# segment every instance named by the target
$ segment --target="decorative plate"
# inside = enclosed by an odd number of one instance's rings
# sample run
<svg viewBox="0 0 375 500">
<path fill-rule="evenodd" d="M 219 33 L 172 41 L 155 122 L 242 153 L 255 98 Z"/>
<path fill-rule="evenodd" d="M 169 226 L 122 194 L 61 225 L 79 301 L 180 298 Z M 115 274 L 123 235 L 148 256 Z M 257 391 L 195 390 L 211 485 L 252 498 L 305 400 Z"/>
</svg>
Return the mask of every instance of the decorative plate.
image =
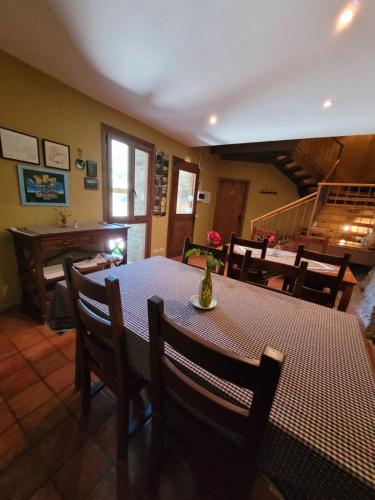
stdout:
<svg viewBox="0 0 375 500">
<path fill-rule="evenodd" d="M 215 308 L 217 304 L 217 299 L 213 297 L 210 305 L 206 307 L 201 306 L 199 300 L 199 295 L 193 295 L 190 299 L 191 304 L 195 307 L 202 310 L 209 310 Z"/>
</svg>

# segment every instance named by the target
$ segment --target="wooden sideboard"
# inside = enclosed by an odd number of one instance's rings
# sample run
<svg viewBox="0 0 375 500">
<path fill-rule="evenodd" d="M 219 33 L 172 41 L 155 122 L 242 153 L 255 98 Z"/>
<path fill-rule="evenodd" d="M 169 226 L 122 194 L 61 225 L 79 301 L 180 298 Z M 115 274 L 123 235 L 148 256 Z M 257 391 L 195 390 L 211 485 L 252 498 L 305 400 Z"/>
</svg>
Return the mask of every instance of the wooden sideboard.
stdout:
<svg viewBox="0 0 375 500">
<path fill-rule="evenodd" d="M 120 239 L 124 241 L 124 247 L 120 264 L 127 264 L 127 235 L 129 227 L 121 224 L 94 223 L 81 225 L 77 228 L 70 227 L 64 228 L 49 226 L 36 226 L 20 228 L 13 228 L 7 229 L 13 236 L 20 280 L 22 290 L 23 304 L 26 311 L 42 323 L 46 322 L 47 313 L 48 283 L 45 277 L 43 268 L 47 259 L 60 260 L 71 252 L 81 250 L 89 252 L 108 250 L 108 243 L 111 239 L 115 240 Z"/>
</svg>

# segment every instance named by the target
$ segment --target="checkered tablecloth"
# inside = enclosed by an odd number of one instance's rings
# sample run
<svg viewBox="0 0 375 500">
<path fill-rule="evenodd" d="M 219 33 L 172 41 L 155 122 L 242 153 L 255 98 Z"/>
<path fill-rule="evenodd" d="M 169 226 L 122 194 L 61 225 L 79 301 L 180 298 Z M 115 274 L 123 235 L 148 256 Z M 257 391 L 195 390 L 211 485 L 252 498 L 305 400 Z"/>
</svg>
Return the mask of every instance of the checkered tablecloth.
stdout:
<svg viewBox="0 0 375 500">
<path fill-rule="evenodd" d="M 130 364 L 141 375 L 149 380 L 149 367 L 147 298 L 155 294 L 164 299 L 166 313 L 176 321 L 198 335 L 234 352 L 259 359 L 264 348 L 268 345 L 285 352 L 285 362 L 258 465 L 274 482 L 286 498 L 337 499 L 375 498 L 375 380 L 356 317 L 354 316 L 217 275 L 213 276 L 214 295 L 218 301 L 217 307 L 210 311 L 197 311 L 189 302 L 189 298 L 197 292 L 201 276 L 201 270 L 160 257 L 155 257 L 144 261 L 90 274 L 90 278 L 102 283 L 108 274 L 116 275 L 120 281 L 124 320 L 128 334 L 128 345 Z M 213 377 L 190 363 L 190 369 L 229 398 L 249 405 L 251 394 Z M 57 284 L 52 310 L 56 316 L 68 316 L 69 308 L 64 284 Z"/>
</svg>

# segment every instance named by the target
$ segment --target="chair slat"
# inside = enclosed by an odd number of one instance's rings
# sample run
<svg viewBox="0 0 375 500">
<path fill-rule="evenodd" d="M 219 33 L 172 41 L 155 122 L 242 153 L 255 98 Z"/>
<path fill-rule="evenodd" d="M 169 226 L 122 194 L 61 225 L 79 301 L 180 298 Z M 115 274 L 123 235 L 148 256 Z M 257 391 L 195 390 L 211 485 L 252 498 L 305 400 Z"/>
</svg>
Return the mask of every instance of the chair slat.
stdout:
<svg viewBox="0 0 375 500">
<path fill-rule="evenodd" d="M 199 267 L 189 263 L 189 259 L 190 258 L 186 257 L 186 252 L 194 248 L 204 251 L 212 253 L 213 257 L 223 262 L 223 265 L 220 265 L 216 271 L 218 274 L 222 275 L 224 274 L 225 266 L 227 255 L 227 247 L 224 245 L 222 249 L 201 245 L 192 242 L 191 237 L 186 237 L 181 262 L 185 264 L 192 265 L 192 267 Z"/>
<path fill-rule="evenodd" d="M 242 246 L 248 248 L 253 248 L 261 250 L 261 258 L 265 259 L 268 245 L 268 238 L 264 238 L 262 241 L 250 240 L 243 239 L 232 233 L 231 235 L 229 251 L 228 258 L 228 263 L 227 276 L 234 279 L 239 279 L 241 269 L 243 264 L 244 256 L 239 254 L 235 253 L 235 245 Z"/>
</svg>

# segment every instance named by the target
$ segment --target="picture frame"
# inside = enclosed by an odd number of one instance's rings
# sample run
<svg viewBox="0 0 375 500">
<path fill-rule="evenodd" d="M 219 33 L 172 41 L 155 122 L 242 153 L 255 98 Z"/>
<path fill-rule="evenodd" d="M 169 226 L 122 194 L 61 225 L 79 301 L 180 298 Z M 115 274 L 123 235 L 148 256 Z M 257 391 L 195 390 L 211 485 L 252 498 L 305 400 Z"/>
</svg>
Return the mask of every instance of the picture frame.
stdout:
<svg viewBox="0 0 375 500">
<path fill-rule="evenodd" d="M 92 178 L 96 178 L 97 176 L 97 162 L 89 160 L 87 160 L 86 163 L 87 177 Z"/>
<path fill-rule="evenodd" d="M 70 170 L 70 147 L 67 145 L 46 139 L 43 139 L 43 150 L 45 166 L 51 168 L 63 170 Z"/>
<path fill-rule="evenodd" d="M 85 189 L 90 190 L 98 190 L 99 188 L 99 183 L 97 178 L 85 177 L 84 180 L 84 185 Z"/>
<path fill-rule="evenodd" d="M 20 161 L 38 165 L 40 164 L 39 149 L 39 141 L 37 137 L 10 129 L 0 127 L 0 153 L 3 159 Z"/>
<path fill-rule="evenodd" d="M 55 170 L 37 166 L 22 164 L 18 164 L 17 168 L 19 184 L 21 204 L 29 206 L 70 206 L 69 174 L 65 172 L 57 172 Z"/>
</svg>

